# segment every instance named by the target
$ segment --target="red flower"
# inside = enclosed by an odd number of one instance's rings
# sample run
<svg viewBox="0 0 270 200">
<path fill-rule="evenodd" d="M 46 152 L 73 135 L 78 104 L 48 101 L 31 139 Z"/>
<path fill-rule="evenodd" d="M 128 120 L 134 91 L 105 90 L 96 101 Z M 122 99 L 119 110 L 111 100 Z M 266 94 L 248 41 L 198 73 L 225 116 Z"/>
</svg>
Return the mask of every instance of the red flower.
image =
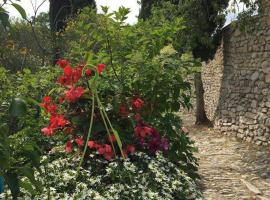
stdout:
<svg viewBox="0 0 270 200">
<path fill-rule="evenodd" d="M 69 127 L 65 129 L 64 128 L 64 133 L 69 134 L 71 134 L 72 133 L 74 129 L 70 127 Z"/>
<path fill-rule="evenodd" d="M 104 70 L 106 67 L 106 65 L 104 64 L 98 64 L 97 66 L 97 70 L 100 75 Z"/>
<path fill-rule="evenodd" d="M 135 98 L 137 99 L 133 99 L 132 102 L 132 106 L 135 110 L 139 110 L 143 107 L 144 103 L 144 101 L 139 98 Z"/>
<path fill-rule="evenodd" d="M 135 152 L 135 146 L 133 145 L 128 145 L 127 148 L 127 152 L 131 153 Z"/>
<path fill-rule="evenodd" d="M 48 104 L 50 104 L 52 101 L 50 96 L 46 96 L 44 97 L 43 98 L 43 103 Z"/>
<path fill-rule="evenodd" d="M 77 83 L 80 78 L 81 78 L 82 74 L 82 68 L 80 67 L 76 67 L 78 68 L 73 69 L 72 80 L 73 83 Z"/>
<path fill-rule="evenodd" d="M 98 153 L 101 155 L 103 155 L 105 152 L 105 148 L 101 147 L 97 149 Z"/>
<path fill-rule="evenodd" d="M 71 141 L 69 141 L 66 143 L 65 150 L 67 153 L 71 153 L 73 149 L 73 145 Z"/>
<path fill-rule="evenodd" d="M 84 141 L 82 137 L 75 139 L 75 141 L 79 147 L 82 147 L 84 145 Z"/>
<path fill-rule="evenodd" d="M 116 140 L 116 138 L 114 134 L 112 134 L 108 136 L 108 141 L 111 142 L 115 142 Z"/>
<path fill-rule="evenodd" d="M 73 71 L 72 67 L 68 65 L 68 67 L 67 65 L 64 69 L 64 75 L 67 76 L 71 76 L 73 72 Z"/>
<path fill-rule="evenodd" d="M 135 122 L 136 121 L 138 122 L 142 120 L 141 115 L 137 113 L 137 114 L 134 115 Z"/>
<path fill-rule="evenodd" d="M 78 82 L 78 81 L 81 77 L 82 72 L 82 68 L 80 66 L 75 68 L 72 68 L 72 67 L 68 65 L 69 66 L 65 66 L 64 70 L 64 74 L 63 75 L 59 77 L 57 82 L 62 85 L 68 86 L 73 85 Z"/>
<path fill-rule="evenodd" d="M 62 104 L 64 102 L 64 98 L 62 97 L 61 96 L 58 100 L 59 104 Z"/>
<path fill-rule="evenodd" d="M 68 121 L 64 119 L 64 116 L 62 115 L 52 115 L 50 119 L 50 126 L 53 128 L 62 128 L 69 123 L 68 122 Z"/>
<path fill-rule="evenodd" d="M 92 70 L 91 69 L 87 69 L 85 72 L 86 77 L 87 76 L 90 76 L 92 74 Z"/>
<path fill-rule="evenodd" d="M 96 145 L 95 141 L 88 141 L 88 146 L 90 149 L 94 149 L 96 146 Z"/>
<path fill-rule="evenodd" d="M 50 97 L 49 96 L 45 96 L 43 99 L 42 103 L 39 105 L 44 108 L 46 112 L 51 114 L 52 115 L 56 113 L 58 107 L 55 103 L 54 105 Z"/>
<path fill-rule="evenodd" d="M 122 104 L 119 109 L 119 115 L 124 118 L 128 117 L 129 113 L 127 110 L 126 106 Z"/>
<path fill-rule="evenodd" d="M 137 137 L 141 137 L 143 138 L 147 136 L 147 135 L 151 135 L 153 131 L 153 129 L 149 127 L 145 126 L 136 126 L 134 132 L 135 130 L 135 134 Z"/>
<path fill-rule="evenodd" d="M 54 129 L 52 127 L 48 126 L 49 127 L 46 127 L 42 129 L 41 130 L 45 136 L 49 136 L 49 137 L 53 135 L 54 133 Z"/>
<path fill-rule="evenodd" d="M 68 64 L 69 66 L 69 62 L 67 60 L 63 59 L 59 59 L 56 64 L 60 66 L 61 68 L 65 68 Z"/>
<path fill-rule="evenodd" d="M 113 156 L 113 154 L 112 147 L 110 145 L 106 144 L 102 147 L 101 145 L 97 150 L 100 155 L 104 155 L 102 156 L 107 160 L 111 160 Z"/>
<path fill-rule="evenodd" d="M 65 99 L 69 102 L 73 103 L 75 102 L 83 95 L 84 91 L 83 87 L 80 87 L 76 88 L 72 87 L 70 90 L 65 92 Z"/>
</svg>

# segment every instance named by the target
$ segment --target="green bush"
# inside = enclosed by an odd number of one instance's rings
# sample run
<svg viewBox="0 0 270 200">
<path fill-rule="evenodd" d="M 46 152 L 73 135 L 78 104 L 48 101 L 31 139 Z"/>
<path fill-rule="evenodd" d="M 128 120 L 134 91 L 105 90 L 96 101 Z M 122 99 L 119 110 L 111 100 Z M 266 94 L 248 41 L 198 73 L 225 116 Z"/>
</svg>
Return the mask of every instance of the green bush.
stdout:
<svg viewBox="0 0 270 200">
<path fill-rule="evenodd" d="M 90 155 L 91 159 L 89 161 L 88 168 L 82 169 L 79 178 L 75 178 L 76 172 L 75 168 L 77 164 L 67 159 L 59 158 L 53 161 L 48 161 L 49 157 L 44 157 L 44 164 L 41 168 L 41 172 L 37 172 L 35 176 L 45 187 L 43 193 L 33 198 L 31 194 L 25 191 L 20 199 L 89 199 L 104 200 L 102 199 L 121 200 L 129 199 L 140 200 L 150 199 L 157 200 L 161 199 L 182 200 L 188 199 L 191 200 L 197 200 L 202 199 L 201 195 L 197 190 L 196 185 L 192 179 L 188 177 L 186 173 L 178 168 L 179 167 L 160 154 L 155 157 L 151 157 L 144 153 L 136 153 L 126 160 L 119 159 L 109 162 L 105 162 L 99 159 L 96 159 L 96 155 Z M 7 193 L 1 196 L 8 198 L 9 194 Z"/>
</svg>

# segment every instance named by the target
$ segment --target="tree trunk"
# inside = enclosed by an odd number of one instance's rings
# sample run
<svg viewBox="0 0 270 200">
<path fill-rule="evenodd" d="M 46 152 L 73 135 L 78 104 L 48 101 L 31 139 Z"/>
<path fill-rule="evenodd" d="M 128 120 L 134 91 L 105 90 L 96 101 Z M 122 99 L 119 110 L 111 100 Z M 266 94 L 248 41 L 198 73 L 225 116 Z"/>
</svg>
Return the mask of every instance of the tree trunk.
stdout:
<svg viewBox="0 0 270 200">
<path fill-rule="evenodd" d="M 203 82 L 202 81 L 201 73 L 196 73 L 194 76 L 195 93 L 196 95 L 196 125 L 211 125 L 211 122 L 207 117 L 205 109 L 204 96 Z"/>
</svg>

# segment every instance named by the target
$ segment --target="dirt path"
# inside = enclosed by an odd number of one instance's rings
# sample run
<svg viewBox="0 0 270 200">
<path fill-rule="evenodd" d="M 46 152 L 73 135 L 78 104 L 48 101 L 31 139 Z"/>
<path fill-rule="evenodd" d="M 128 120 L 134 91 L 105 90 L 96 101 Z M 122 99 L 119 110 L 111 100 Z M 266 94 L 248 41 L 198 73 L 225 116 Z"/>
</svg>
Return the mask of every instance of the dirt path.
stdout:
<svg viewBox="0 0 270 200">
<path fill-rule="evenodd" d="M 200 159 L 199 164 L 199 172 L 202 178 L 200 183 L 204 196 L 206 200 L 248 200 L 252 199 L 265 200 L 270 200 L 270 148 L 266 147 L 261 147 L 239 141 L 236 139 L 227 137 L 216 132 L 212 129 L 193 126 L 194 122 L 194 116 L 185 114 L 183 117 L 184 125 L 189 129 L 191 138 L 195 141 L 199 151 L 196 156 Z"/>
</svg>

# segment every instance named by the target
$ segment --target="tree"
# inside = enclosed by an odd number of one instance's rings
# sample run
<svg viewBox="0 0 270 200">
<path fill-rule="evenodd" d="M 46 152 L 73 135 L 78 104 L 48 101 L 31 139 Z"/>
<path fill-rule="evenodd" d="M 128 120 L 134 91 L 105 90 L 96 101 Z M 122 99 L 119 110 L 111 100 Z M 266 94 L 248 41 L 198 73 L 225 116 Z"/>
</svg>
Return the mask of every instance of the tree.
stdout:
<svg viewBox="0 0 270 200">
<path fill-rule="evenodd" d="M 181 31 L 178 38 L 176 40 L 174 45 L 179 52 L 191 51 L 195 58 L 199 58 L 202 61 L 207 61 L 213 57 L 221 40 L 221 30 L 224 25 L 226 16 L 226 10 L 230 0 L 165 0 L 162 4 L 160 0 L 154 0 L 150 1 L 146 0 L 142 0 L 141 3 L 142 6 L 139 17 L 145 20 L 151 16 L 151 9 L 158 6 L 160 9 L 164 9 L 164 14 L 169 20 L 173 20 L 174 15 L 181 16 L 184 20 L 187 28 Z M 201 73 L 195 73 L 194 79 L 196 98 L 196 124 L 210 124 L 210 121 L 207 117 L 204 106 L 204 91 L 202 82 Z M 253 8 L 250 0 L 239 0 L 241 1 L 251 8 Z M 165 8 L 168 3 L 174 5 L 174 9 Z"/>
<path fill-rule="evenodd" d="M 91 6 L 91 7 L 95 8 L 96 6 L 95 0 L 50 0 L 50 7 L 49 11 L 50 21 L 50 25 L 52 33 L 54 44 L 54 48 L 53 53 L 54 51 L 53 59 L 53 63 L 55 63 L 60 57 L 60 53 L 61 55 L 59 48 L 58 39 L 56 36 L 56 32 L 61 32 L 64 28 L 66 24 L 68 19 L 75 16 L 79 11 L 80 10 L 87 6 Z"/>
</svg>

